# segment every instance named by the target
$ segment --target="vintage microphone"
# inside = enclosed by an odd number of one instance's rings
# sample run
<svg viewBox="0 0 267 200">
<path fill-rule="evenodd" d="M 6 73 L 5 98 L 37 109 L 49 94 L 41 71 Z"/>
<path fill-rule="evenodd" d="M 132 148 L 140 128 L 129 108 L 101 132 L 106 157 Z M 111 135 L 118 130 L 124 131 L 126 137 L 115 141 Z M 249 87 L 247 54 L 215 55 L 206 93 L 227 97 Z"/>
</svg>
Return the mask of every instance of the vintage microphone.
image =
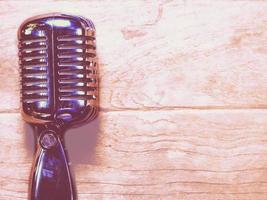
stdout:
<svg viewBox="0 0 267 200">
<path fill-rule="evenodd" d="M 21 112 L 24 120 L 32 125 L 35 129 L 37 141 L 37 148 L 35 160 L 32 171 L 29 200 L 75 200 L 75 195 L 74 188 L 69 170 L 68 161 L 65 151 L 63 137 L 66 129 L 79 124 L 88 120 L 92 120 L 97 116 L 98 106 L 98 87 L 96 55 L 95 34 L 95 29 L 93 23 L 89 20 L 79 16 L 74 16 L 57 13 L 51 13 L 30 18 L 23 22 L 18 31 L 19 49 L 19 62 L 21 73 Z"/>
</svg>

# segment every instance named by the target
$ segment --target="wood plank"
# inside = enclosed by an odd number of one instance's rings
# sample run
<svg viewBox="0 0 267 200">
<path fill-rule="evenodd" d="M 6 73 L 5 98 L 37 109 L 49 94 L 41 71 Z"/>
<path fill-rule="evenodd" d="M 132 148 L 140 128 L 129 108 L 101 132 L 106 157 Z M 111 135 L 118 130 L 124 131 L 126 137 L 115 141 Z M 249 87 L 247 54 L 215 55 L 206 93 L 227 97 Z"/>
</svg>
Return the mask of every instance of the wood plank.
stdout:
<svg viewBox="0 0 267 200">
<path fill-rule="evenodd" d="M 216 199 L 239 200 L 265 200 L 267 196 L 266 189 L 267 155 L 267 110 L 191 110 L 169 111 L 157 111 L 141 112 L 137 111 L 121 112 L 102 112 L 97 120 L 79 128 L 73 129 L 67 133 L 67 144 L 76 180 L 80 200 L 95 199 L 125 199 L 142 200 L 155 199 L 212 200 Z M 0 152 L 0 199 L 11 200 L 26 199 L 27 194 L 28 176 L 32 160 L 32 138 L 28 127 L 22 123 L 18 114 L 0 114 L 0 141 L 1 145 Z"/>
<path fill-rule="evenodd" d="M 1 26 L 0 31 L 1 42 L 0 47 L 0 89 L 2 97 L 0 101 L 0 111 L 17 111 L 19 106 L 18 93 L 18 72 L 16 42 L 16 32 L 19 25 L 25 18 L 42 13 L 50 12 L 55 10 L 77 14 L 90 18 L 95 22 L 97 30 L 97 39 L 101 85 L 101 108 L 106 111 L 128 109 L 157 110 L 155 109 L 190 108 L 266 108 L 267 102 L 267 65 L 266 46 L 267 30 L 266 26 L 267 16 L 266 12 L 267 2 L 263 1 L 159 1 L 155 2 L 139 1 L 118 1 L 110 3 L 110 1 L 81 1 L 77 2 L 45 1 L 41 2 L 25 1 L 0 1 Z"/>
</svg>

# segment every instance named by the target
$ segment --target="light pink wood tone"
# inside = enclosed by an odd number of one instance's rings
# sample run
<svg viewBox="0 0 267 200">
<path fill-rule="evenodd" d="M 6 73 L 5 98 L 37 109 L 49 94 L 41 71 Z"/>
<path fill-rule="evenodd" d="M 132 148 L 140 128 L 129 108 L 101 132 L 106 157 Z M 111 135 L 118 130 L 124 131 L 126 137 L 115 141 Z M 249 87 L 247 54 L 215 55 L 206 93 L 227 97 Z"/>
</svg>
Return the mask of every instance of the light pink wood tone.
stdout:
<svg viewBox="0 0 267 200">
<path fill-rule="evenodd" d="M 96 199 L 177 199 L 196 200 L 203 199 L 208 200 L 221 199 L 234 200 L 238 199 L 247 200 L 252 199 L 261 200 L 266 199 L 267 180 L 267 137 L 266 133 L 267 127 L 267 110 L 262 110 L 181 110 L 177 111 L 153 111 L 145 112 L 141 111 L 115 112 L 100 113 L 98 121 L 75 130 L 70 130 L 67 134 L 67 144 L 75 173 L 79 196 L 79 200 Z M 28 176 L 32 159 L 32 150 L 25 146 L 30 142 L 19 114 L 0 114 L 0 138 L 1 146 L 0 155 L 1 159 L 0 168 L 0 174 L 1 186 L 0 199 L 10 200 L 19 199 L 26 199 L 27 194 Z M 89 147 L 85 146 L 90 143 L 90 135 L 96 142 Z M 82 143 L 77 142 L 84 139 L 86 134 L 89 140 Z M 89 154 L 82 148 L 92 148 Z M 97 135 L 92 130 L 99 128 Z M 74 157 L 81 153 L 79 160 Z"/>
<path fill-rule="evenodd" d="M 100 68 L 101 84 L 101 109 L 108 110 L 139 109 L 143 110 L 152 109 L 190 107 L 227 107 L 231 108 L 266 107 L 267 97 L 266 93 L 267 89 L 267 66 L 266 45 L 267 31 L 266 24 L 267 16 L 265 12 L 267 8 L 267 2 L 261 1 L 204 1 L 200 2 L 182 1 L 151 2 L 139 1 L 118 1 L 110 3 L 110 1 L 74 2 L 63 2 L 59 1 L 51 2 L 20 2 L 16 1 L 6 2 L 2 1 L 0 5 L 1 13 L 1 52 L 0 56 L 1 64 L 1 77 L 0 89 L 5 98 L 0 100 L 1 110 L 18 110 L 19 104 L 18 97 L 18 72 L 16 42 L 16 31 L 20 24 L 25 18 L 38 14 L 56 11 L 78 14 L 90 18 L 95 22 L 97 31 L 97 42 Z"/>
<path fill-rule="evenodd" d="M 70 131 L 65 135 L 80 200 L 157 200 L 200 200 L 267 200 L 267 194 L 267 109 L 267 13 L 267 1 L 213 1 L 209 0 L 197 1 L 101 1 L 92 1 L 0 1 L 0 39 L 0 145 L 0 200 L 16 200 L 27 199 L 29 176 L 34 150 L 34 140 L 31 128 L 23 122 L 19 113 L 19 71 L 17 61 L 16 32 L 21 22 L 28 17 L 43 13 L 58 11 L 82 15 L 92 19 L 95 23 L 97 31 L 97 43 L 99 59 L 101 110 L 99 118 L 93 122 Z"/>
</svg>

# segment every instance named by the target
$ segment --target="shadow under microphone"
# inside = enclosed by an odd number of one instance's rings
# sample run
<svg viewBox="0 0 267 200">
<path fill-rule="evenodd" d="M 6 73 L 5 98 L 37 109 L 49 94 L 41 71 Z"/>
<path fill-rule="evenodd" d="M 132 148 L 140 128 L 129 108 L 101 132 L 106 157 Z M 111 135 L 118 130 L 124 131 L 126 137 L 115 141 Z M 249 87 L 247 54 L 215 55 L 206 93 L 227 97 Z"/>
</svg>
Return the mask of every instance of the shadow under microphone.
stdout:
<svg viewBox="0 0 267 200">
<path fill-rule="evenodd" d="M 64 134 L 67 129 L 74 126 L 78 126 L 87 121 L 91 121 L 96 118 L 98 111 L 98 81 L 95 36 L 95 27 L 91 21 L 82 17 L 56 13 L 45 14 L 30 18 L 23 22 L 18 31 L 19 49 L 19 60 L 21 80 L 21 112 L 24 120 L 33 126 L 37 140 L 37 147 L 32 171 L 29 196 L 31 200 L 72 200 L 76 199 L 75 189 L 70 173 L 67 155 L 66 156 L 64 141 Z"/>
</svg>

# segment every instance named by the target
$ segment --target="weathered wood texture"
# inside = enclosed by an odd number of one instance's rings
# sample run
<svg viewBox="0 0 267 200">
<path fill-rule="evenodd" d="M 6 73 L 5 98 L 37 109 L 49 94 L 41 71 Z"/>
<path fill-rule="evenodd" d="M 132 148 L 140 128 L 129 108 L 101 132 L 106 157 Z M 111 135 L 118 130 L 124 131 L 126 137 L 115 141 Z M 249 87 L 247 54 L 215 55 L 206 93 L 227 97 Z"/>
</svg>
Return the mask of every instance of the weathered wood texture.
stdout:
<svg viewBox="0 0 267 200">
<path fill-rule="evenodd" d="M 70 158 L 73 162 L 74 170 L 80 199 L 187 199 L 194 200 L 205 199 L 209 200 L 218 199 L 266 199 L 267 180 L 267 137 L 266 133 L 267 125 L 267 111 L 237 110 L 233 111 L 215 110 L 200 110 L 182 111 L 154 111 L 146 112 L 138 111 L 101 113 L 98 120 L 93 125 L 89 124 L 76 130 L 70 131 L 67 135 Z M 0 153 L 1 159 L 0 175 L 1 185 L 0 199 L 12 200 L 17 199 L 27 199 L 28 176 L 32 160 L 31 150 L 26 146 L 30 141 L 25 139 L 25 129 L 19 114 L 0 114 L 0 121 L 1 127 L 0 140 L 2 148 Z"/>
<path fill-rule="evenodd" d="M 221 1 L 217 2 L 209 1 L 196 2 L 186 1 L 169 1 L 162 3 L 139 1 L 117 1 L 113 2 L 107 1 L 77 2 L 23 2 L 8 2 L 2 1 L 0 5 L 1 23 L 1 77 L 2 81 L 0 87 L 6 98 L 0 100 L 1 109 L 18 109 L 18 103 L 18 73 L 16 41 L 16 31 L 20 23 L 26 18 L 33 15 L 54 11 L 59 11 L 75 13 L 91 18 L 95 22 L 97 30 L 97 42 L 100 66 L 101 84 L 101 108 L 106 110 L 123 109 L 149 109 L 201 106 L 228 107 L 265 107 L 267 100 L 267 72 L 266 40 L 267 36 L 266 15 L 267 2 L 255 1 Z"/>
<path fill-rule="evenodd" d="M 27 198 L 28 179 L 34 152 L 32 131 L 22 120 L 19 114 L 19 71 L 17 62 L 16 33 L 18 27 L 25 18 L 38 14 L 57 11 L 82 15 L 92 19 L 95 23 L 97 31 L 97 43 L 99 59 L 101 111 L 98 119 L 93 122 L 79 128 L 70 130 L 66 135 L 66 139 L 80 200 L 126 200 L 153 199 L 174 200 L 178 199 L 189 200 L 267 200 L 267 61 L 267 1 L 131 1 L 95 1 L 0 1 L 0 95 L 0 200 L 18 200 Z"/>
</svg>

